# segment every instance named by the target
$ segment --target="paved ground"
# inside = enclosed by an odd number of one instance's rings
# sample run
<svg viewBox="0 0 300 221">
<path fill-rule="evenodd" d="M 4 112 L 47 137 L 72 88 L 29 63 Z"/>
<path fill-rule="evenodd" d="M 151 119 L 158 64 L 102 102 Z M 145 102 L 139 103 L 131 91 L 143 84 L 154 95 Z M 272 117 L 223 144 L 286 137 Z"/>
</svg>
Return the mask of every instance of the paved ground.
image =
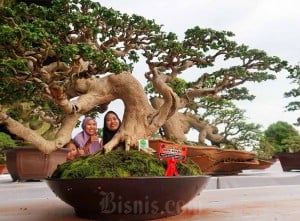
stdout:
<svg viewBox="0 0 300 221">
<path fill-rule="evenodd" d="M 213 177 L 211 184 L 208 188 L 204 190 L 183 208 L 183 212 L 179 215 L 162 219 L 160 220 L 181 221 L 191 220 L 198 221 L 238 221 L 243 220 L 268 221 L 272 220 L 281 221 L 299 221 L 300 213 L 299 207 L 300 203 L 300 183 L 299 176 L 297 172 L 288 173 L 280 171 L 280 165 L 276 164 L 271 168 L 261 171 L 249 171 L 237 176 Z M 78 217 L 74 214 L 74 209 L 55 196 L 44 181 L 38 182 L 12 182 L 10 177 L 7 173 L 6 175 L 0 175 L 0 221 L 74 221 L 85 220 Z M 220 182 L 226 187 L 221 189 L 213 188 L 215 184 Z M 229 187 L 224 184 L 225 180 L 228 182 L 236 187 Z M 248 186 L 238 184 L 240 183 L 248 183 Z M 259 181 L 265 179 L 265 185 Z M 255 181 L 260 185 L 254 186 Z M 249 182 L 250 178 L 253 181 Z"/>
</svg>

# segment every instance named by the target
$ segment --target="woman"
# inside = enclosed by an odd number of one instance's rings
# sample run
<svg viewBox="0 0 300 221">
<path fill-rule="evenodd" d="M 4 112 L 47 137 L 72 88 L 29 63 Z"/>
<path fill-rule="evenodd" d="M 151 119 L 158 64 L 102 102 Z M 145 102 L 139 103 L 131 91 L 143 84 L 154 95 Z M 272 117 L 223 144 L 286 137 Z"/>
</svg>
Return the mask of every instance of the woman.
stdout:
<svg viewBox="0 0 300 221">
<path fill-rule="evenodd" d="M 90 117 L 86 117 L 83 121 L 82 124 L 82 128 L 83 130 L 74 137 L 73 141 L 70 142 L 70 144 L 74 143 L 77 148 L 77 151 L 72 150 L 74 151 L 69 152 L 67 158 L 69 159 L 73 159 L 78 156 L 94 154 L 100 151 L 101 150 L 101 146 L 99 142 L 99 139 L 97 135 L 97 123 L 95 119 Z M 70 149 L 74 149 L 74 147 L 72 148 Z"/>
<path fill-rule="evenodd" d="M 121 121 L 117 114 L 113 111 L 108 111 L 104 117 L 103 134 L 102 142 L 102 146 L 109 142 L 119 129 L 121 125 Z"/>
</svg>

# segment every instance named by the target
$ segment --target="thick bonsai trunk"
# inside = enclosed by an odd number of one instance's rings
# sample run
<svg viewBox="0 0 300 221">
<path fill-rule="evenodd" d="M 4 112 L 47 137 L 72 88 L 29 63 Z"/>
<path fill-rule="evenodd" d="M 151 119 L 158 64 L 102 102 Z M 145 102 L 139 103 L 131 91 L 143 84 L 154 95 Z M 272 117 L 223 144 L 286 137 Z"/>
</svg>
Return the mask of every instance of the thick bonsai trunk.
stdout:
<svg viewBox="0 0 300 221">
<path fill-rule="evenodd" d="M 70 102 L 63 90 L 53 87 L 51 92 L 53 93 L 57 104 L 67 115 L 67 116 L 54 140 L 49 141 L 37 134 L 32 130 L 26 127 L 9 117 L 3 112 L 0 111 L 0 123 L 5 123 L 10 132 L 19 136 L 30 142 L 44 153 L 49 153 L 61 147 L 70 140 L 72 131 L 76 124 L 79 117 L 94 108 L 95 106 L 104 105 L 116 99 L 120 99 L 124 102 L 125 110 L 121 128 L 111 141 L 104 146 L 107 152 L 111 150 L 122 141 L 126 144 L 126 149 L 137 146 L 138 139 L 146 139 L 153 135 L 177 109 L 176 97 L 162 80 L 156 79 L 155 86 L 165 99 L 160 108 L 155 110 L 149 103 L 148 99 L 141 84 L 129 73 L 125 72 L 120 74 L 112 74 L 102 78 L 90 78 L 86 79 L 82 78 L 75 79 L 72 83 L 77 92 L 81 93 L 77 100 Z"/>
<path fill-rule="evenodd" d="M 205 140 L 209 140 L 213 145 L 220 146 L 220 144 L 226 142 L 223 136 L 219 134 L 217 128 L 206 123 L 206 122 L 202 121 L 195 115 L 191 113 L 183 113 L 177 112 L 171 116 L 162 126 L 164 133 L 166 139 L 176 141 L 177 143 L 181 143 L 187 140 L 186 135 L 192 127 L 199 132 L 198 137 L 198 142 L 204 144 L 205 144 Z M 159 109 L 163 102 L 162 98 L 155 98 L 151 99 L 151 103 L 155 108 Z"/>
<path fill-rule="evenodd" d="M 189 128 L 193 128 L 199 131 L 198 140 L 198 142 L 204 144 L 205 142 L 205 140 L 209 140 L 212 144 L 213 145 L 220 146 L 221 143 L 225 143 L 226 142 L 224 136 L 218 134 L 218 128 L 212 125 L 211 125 L 208 124 L 204 121 L 199 120 L 197 116 L 191 113 L 183 113 L 185 114 L 181 114 L 181 118 L 189 125 Z"/>
<path fill-rule="evenodd" d="M 52 140 L 48 140 L 44 139 L 41 135 L 37 134 L 34 130 L 31 129 L 26 127 L 20 123 L 11 118 L 6 114 L 5 113 L 0 111 L 0 123 L 4 123 L 9 131 L 14 134 L 27 141 L 31 142 L 33 146 L 34 146 L 46 154 L 50 153 L 59 148 L 63 147 L 71 138 L 71 134 L 77 122 L 81 115 L 79 114 L 68 115 L 64 121 L 65 122 L 60 129 L 56 135 L 56 139 Z"/>
<path fill-rule="evenodd" d="M 132 147 L 136 147 L 139 139 L 148 139 L 152 135 L 163 125 L 170 115 L 172 115 L 176 109 L 176 102 L 173 98 L 173 94 L 170 94 L 168 88 L 164 86 L 163 81 L 159 86 L 160 93 L 164 94 L 165 101 L 159 110 L 155 109 L 149 104 L 148 99 L 141 84 L 130 74 L 126 73 L 117 75 L 110 75 L 107 80 L 109 85 L 115 85 L 109 93 L 109 94 L 114 96 L 114 99 L 119 98 L 123 100 L 125 108 L 122 124 L 119 131 L 109 143 L 104 146 L 105 150 L 109 151 L 119 143 L 124 141 L 126 149 Z"/>
<path fill-rule="evenodd" d="M 174 142 L 180 143 L 184 142 L 187 139 L 185 134 L 189 132 L 190 126 L 186 124 L 185 120 L 180 117 L 181 116 L 179 112 L 176 111 L 162 126 L 165 138 L 169 140 L 176 141 Z M 156 97 L 151 99 L 151 103 L 154 108 L 159 109 L 161 106 L 163 102 L 163 99 Z"/>
</svg>

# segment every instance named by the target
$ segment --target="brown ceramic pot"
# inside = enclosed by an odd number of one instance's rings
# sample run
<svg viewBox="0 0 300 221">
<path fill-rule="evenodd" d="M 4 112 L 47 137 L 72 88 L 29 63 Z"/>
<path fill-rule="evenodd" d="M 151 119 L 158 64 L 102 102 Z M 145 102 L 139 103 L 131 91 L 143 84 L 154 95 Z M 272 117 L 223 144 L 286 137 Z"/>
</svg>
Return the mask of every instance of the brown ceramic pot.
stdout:
<svg viewBox="0 0 300 221">
<path fill-rule="evenodd" d="M 181 212 L 181 208 L 198 194 L 199 194 L 209 180 L 209 176 L 175 176 L 171 177 L 139 177 L 117 178 L 102 178 L 80 179 L 46 179 L 47 184 L 58 197 L 65 202 L 73 207 L 77 216 L 89 219 L 123 221 L 145 220 L 156 219 L 176 215 Z"/>
<path fill-rule="evenodd" d="M 276 155 L 278 158 L 281 164 L 283 171 L 300 170 L 300 152 L 295 152 L 297 153 L 280 153 Z"/>
<path fill-rule="evenodd" d="M 7 172 L 7 168 L 6 164 L 0 164 L 0 174 L 8 173 Z"/>
<path fill-rule="evenodd" d="M 210 146 L 192 146 L 181 144 L 177 144 L 169 141 L 163 140 L 157 139 L 159 140 L 149 140 L 149 146 L 157 151 L 159 150 L 160 145 L 179 147 L 187 147 L 187 156 L 197 164 L 205 175 L 228 175 L 237 174 L 247 169 L 257 168 L 260 163 L 256 158 L 254 153 L 246 151 L 240 150 L 223 149 L 221 148 Z"/>
<path fill-rule="evenodd" d="M 53 171 L 57 168 L 57 165 L 62 163 L 66 161 L 68 150 L 66 149 L 59 149 L 47 155 L 43 153 L 36 148 L 32 147 L 15 147 L 17 148 L 10 149 L 6 151 L 7 167 L 8 171 L 11 176 L 12 180 L 15 181 L 38 180 L 43 179 L 51 175 Z"/>
</svg>

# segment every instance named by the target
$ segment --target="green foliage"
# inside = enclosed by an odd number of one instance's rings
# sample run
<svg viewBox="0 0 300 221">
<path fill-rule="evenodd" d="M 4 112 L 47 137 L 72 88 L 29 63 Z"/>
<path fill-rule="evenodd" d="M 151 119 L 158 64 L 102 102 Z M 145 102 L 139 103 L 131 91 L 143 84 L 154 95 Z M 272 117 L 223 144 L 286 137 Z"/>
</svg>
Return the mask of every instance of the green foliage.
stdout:
<svg viewBox="0 0 300 221">
<path fill-rule="evenodd" d="M 218 128 L 225 128 L 221 130 L 217 131 L 223 135 L 225 139 L 230 142 L 226 144 L 226 148 L 235 149 L 245 150 L 249 150 L 257 148 L 259 140 L 262 135 L 261 126 L 253 123 L 246 122 L 245 111 L 237 108 L 235 104 L 229 100 L 223 99 L 215 100 L 209 97 L 201 99 L 202 106 L 203 110 L 202 118 L 205 119 L 212 125 L 218 126 Z"/>
<path fill-rule="evenodd" d="M 258 159 L 269 160 L 274 156 L 275 149 L 274 148 L 263 135 L 259 143 L 259 147 L 254 148 L 254 152 L 256 152 Z"/>
<path fill-rule="evenodd" d="M 236 43 L 229 41 L 227 37 L 231 37 L 235 35 L 231 32 L 227 31 L 223 31 L 219 32 L 212 29 L 201 29 L 201 28 L 197 26 L 195 27 L 187 30 L 185 33 L 186 36 L 185 39 L 187 42 L 191 42 L 191 45 L 198 47 L 196 48 L 204 51 L 203 52 L 209 51 L 210 49 L 217 50 L 221 48 L 226 48 L 227 50 L 231 50 L 235 47 Z"/>
<path fill-rule="evenodd" d="M 289 152 L 299 152 L 300 150 L 300 137 L 299 135 L 297 136 L 292 136 L 282 140 L 282 145 L 283 143 L 284 148 L 289 150 Z"/>
<path fill-rule="evenodd" d="M 4 148 L 2 149 L 7 148 L 14 147 L 16 144 L 14 140 L 7 134 L 3 132 L 0 132 L 0 148 Z"/>
<path fill-rule="evenodd" d="M 173 78 L 168 84 L 176 94 L 180 96 L 183 95 L 188 86 L 188 84 L 184 79 L 178 78 Z M 145 87 L 145 91 L 150 95 L 154 96 L 158 94 L 157 93 L 153 87 L 152 84 L 148 83 Z"/>
<path fill-rule="evenodd" d="M 169 70 L 174 66 L 183 67 L 186 61 L 192 61 L 194 66 L 201 68 L 212 66 L 218 55 L 224 56 L 224 60 L 239 58 L 247 65 L 234 67 L 215 72 L 204 82 L 206 87 L 212 88 L 221 82 L 225 75 L 243 81 L 261 81 L 274 78 L 274 76 L 265 72 L 266 69 L 278 71 L 287 64 L 276 57 L 268 57 L 265 52 L 259 50 L 251 49 L 244 45 L 239 46 L 229 38 L 235 35 L 229 31 L 217 31 L 212 29 L 196 27 L 187 30 L 183 42 L 179 41 L 176 33 L 165 33 L 161 31 L 161 25 L 156 24 L 153 20 L 148 20 L 138 15 L 130 15 L 102 6 L 97 2 L 86 0 L 52 0 L 52 7 L 44 7 L 33 4 L 29 6 L 23 3 L 18 4 L 11 8 L 1 8 L 0 36 L 1 46 L 3 45 L 3 73 L 0 69 L 0 74 L 5 74 L 9 68 L 11 73 L 24 77 L 24 74 L 30 75 L 25 67 L 18 68 L 10 67 L 5 63 L 9 60 L 17 60 L 33 56 L 36 60 L 36 65 L 40 67 L 47 64 L 48 59 L 53 59 L 59 62 L 63 61 L 70 66 L 75 59 L 81 58 L 92 63 L 98 73 L 114 72 L 119 73 L 124 70 L 132 70 L 132 64 L 139 60 L 138 54 L 142 54 L 149 64 L 158 61 L 165 68 Z M 53 80 L 62 82 L 67 78 L 58 72 Z M 231 94 L 240 94 L 244 97 L 248 97 L 245 90 L 233 90 Z M 115 56 L 115 51 L 124 49 L 125 54 L 119 57 Z M 42 90 L 41 86 L 35 82 L 32 91 Z M 70 35 L 83 37 L 73 42 Z M 181 94 L 184 89 L 184 85 L 177 93 Z M 23 87 L 15 84 L 13 88 L 17 91 L 18 86 Z M 49 52 L 55 52 L 55 56 L 51 56 Z M 256 69 L 258 70 L 251 72 L 247 69 Z M 16 98 L 23 99 L 24 95 Z M 93 43 L 97 41 L 97 48 Z M 30 99 L 32 94 L 25 99 Z M 24 52 L 28 52 L 24 57 Z"/>
<path fill-rule="evenodd" d="M 184 94 L 187 87 L 187 82 L 183 79 L 179 78 L 175 78 L 173 79 L 169 82 L 169 86 L 173 89 L 174 92 L 180 96 L 182 96 Z"/>
<path fill-rule="evenodd" d="M 264 132 L 267 141 L 274 147 L 275 151 L 275 153 L 288 152 L 289 152 L 289 147 L 287 144 L 296 140 L 295 137 L 298 137 L 299 135 L 298 131 L 291 125 L 286 122 L 280 121 L 270 125 Z"/>
<path fill-rule="evenodd" d="M 3 164 L 6 160 L 5 155 L 5 150 L 9 149 L 15 146 L 16 146 L 16 144 L 14 140 L 10 137 L 11 136 L 3 132 L 0 132 L 0 163 L 2 162 Z"/>
<path fill-rule="evenodd" d="M 59 165 L 57 169 L 53 172 L 52 177 L 53 178 L 69 179 L 70 178 L 101 178 L 137 176 L 163 176 L 166 169 L 166 165 L 165 161 L 161 160 L 154 156 L 152 156 L 143 152 L 131 150 L 132 151 L 113 151 L 106 154 L 99 154 L 92 156 L 79 158 L 72 161 L 69 161 L 63 164 Z M 196 164 L 189 160 L 185 161 L 187 162 L 177 163 L 178 172 L 182 175 L 197 175 L 201 174 L 200 170 Z"/>
<path fill-rule="evenodd" d="M 300 66 L 298 65 L 289 68 L 289 74 L 288 79 L 289 77 L 292 81 L 293 85 L 295 85 L 296 86 L 289 91 L 284 94 L 286 98 L 294 97 L 296 97 L 295 98 L 300 96 Z M 298 101 L 291 101 L 286 107 L 287 110 L 289 111 L 293 111 L 300 110 L 300 102 Z"/>
</svg>

